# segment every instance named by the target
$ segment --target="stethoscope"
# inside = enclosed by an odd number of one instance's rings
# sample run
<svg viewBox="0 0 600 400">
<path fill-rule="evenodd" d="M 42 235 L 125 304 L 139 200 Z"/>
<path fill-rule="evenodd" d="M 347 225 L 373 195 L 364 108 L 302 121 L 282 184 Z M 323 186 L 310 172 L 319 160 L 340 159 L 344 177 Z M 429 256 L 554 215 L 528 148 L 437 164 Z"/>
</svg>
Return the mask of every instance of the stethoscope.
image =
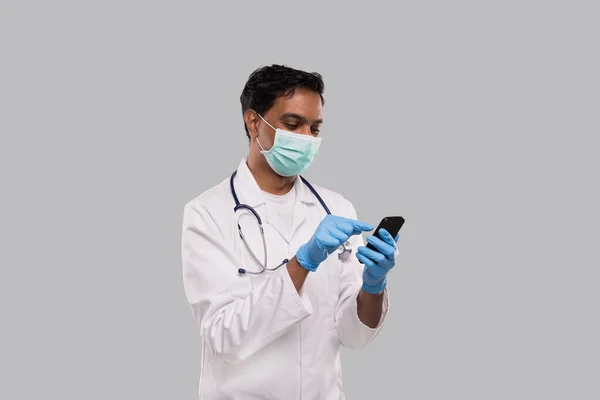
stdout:
<svg viewBox="0 0 600 400">
<path fill-rule="evenodd" d="M 249 271 L 243 268 L 238 269 L 238 274 L 260 274 L 266 271 L 274 271 L 289 262 L 289 260 L 285 259 L 277 266 L 273 268 L 267 268 L 267 250 L 262 221 L 259 215 L 254 209 L 254 208 L 246 204 L 240 204 L 234 186 L 234 179 L 237 173 L 237 170 L 233 172 L 230 178 L 230 189 L 235 202 L 234 213 L 235 213 L 240 209 L 245 209 L 251 212 L 256 219 L 258 223 L 263 244 L 264 254 L 264 261 L 262 264 L 248 244 L 239 224 L 239 219 L 241 215 L 237 218 L 238 231 L 241 239 L 253 258 L 261 268 L 260 272 Z M 331 214 L 329 209 L 321 197 L 308 181 L 303 177 L 298 175 L 315 196 L 325 210 L 327 214 Z M 352 250 L 350 243 L 347 241 L 338 248 L 338 259 L 345 259 L 351 254 Z"/>
</svg>

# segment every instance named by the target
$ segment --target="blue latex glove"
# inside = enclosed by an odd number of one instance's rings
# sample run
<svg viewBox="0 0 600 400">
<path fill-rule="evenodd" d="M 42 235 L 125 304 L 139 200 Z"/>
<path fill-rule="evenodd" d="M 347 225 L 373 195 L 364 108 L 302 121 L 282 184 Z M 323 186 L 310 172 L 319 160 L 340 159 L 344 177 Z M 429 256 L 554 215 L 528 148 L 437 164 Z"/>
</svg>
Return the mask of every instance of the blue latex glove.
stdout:
<svg viewBox="0 0 600 400">
<path fill-rule="evenodd" d="M 299 248 L 296 254 L 296 259 L 301 266 L 310 271 L 316 271 L 321 262 L 325 261 L 328 256 L 335 251 L 352 236 L 359 234 L 364 231 L 369 231 L 374 229 L 373 225 L 355 220 L 328 214 L 320 223 L 310 240 Z"/>
<path fill-rule="evenodd" d="M 379 294 L 385 289 L 387 282 L 386 278 L 387 274 L 395 265 L 395 260 L 396 244 L 399 238 L 399 234 L 394 238 L 383 228 L 378 232 L 382 239 L 372 236 L 367 236 L 366 241 L 375 247 L 378 251 L 371 250 L 365 246 L 360 246 L 357 250 L 356 256 L 365 266 L 363 272 L 363 283 L 362 287 L 364 291 L 374 294 Z"/>
</svg>

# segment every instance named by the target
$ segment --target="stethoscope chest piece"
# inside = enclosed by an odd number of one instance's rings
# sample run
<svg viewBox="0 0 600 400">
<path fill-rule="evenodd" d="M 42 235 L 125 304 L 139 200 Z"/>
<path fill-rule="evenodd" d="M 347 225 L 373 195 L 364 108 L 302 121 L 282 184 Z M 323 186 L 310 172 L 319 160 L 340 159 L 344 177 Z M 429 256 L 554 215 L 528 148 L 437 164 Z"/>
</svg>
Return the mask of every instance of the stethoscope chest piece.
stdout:
<svg viewBox="0 0 600 400">
<path fill-rule="evenodd" d="M 352 253 L 352 249 L 350 244 L 347 240 L 345 243 L 338 248 L 338 258 L 341 259 L 347 259 L 350 255 Z"/>
</svg>

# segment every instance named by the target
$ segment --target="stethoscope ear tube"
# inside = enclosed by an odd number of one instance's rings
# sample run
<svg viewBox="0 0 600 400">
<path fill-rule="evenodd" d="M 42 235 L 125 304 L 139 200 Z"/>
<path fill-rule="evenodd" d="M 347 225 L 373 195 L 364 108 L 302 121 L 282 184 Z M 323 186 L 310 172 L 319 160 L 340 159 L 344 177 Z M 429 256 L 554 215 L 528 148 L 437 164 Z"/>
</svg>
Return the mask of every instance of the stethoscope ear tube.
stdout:
<svg viewBox="0 0 600 400">
<path fill-rule="evenodd" d="M 234 208 L 234 213 L 235 213 L 240 209 L 245 209 L 253 213 L 253 214 L 257 220 L 260 227 L 262 230 L 262 221 L 259 214 L 254 209 L 254 208 L 246 204 L 237 204 Z M 239 222 L 238 223 L 238 228 L 239 226 Z M 239 217 L 238 220 L 239 221 Z"/>
</svg>

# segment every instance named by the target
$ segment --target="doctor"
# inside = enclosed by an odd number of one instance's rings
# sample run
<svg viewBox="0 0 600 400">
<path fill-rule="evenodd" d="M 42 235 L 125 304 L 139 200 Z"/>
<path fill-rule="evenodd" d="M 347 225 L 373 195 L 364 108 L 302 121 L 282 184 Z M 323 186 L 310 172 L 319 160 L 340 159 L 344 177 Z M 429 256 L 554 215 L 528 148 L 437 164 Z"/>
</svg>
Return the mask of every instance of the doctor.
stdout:
<svg viewBox="0 0 600 400">
<path fill-rule="evenodd" d="M 321 138 L 322 113 L 324 84 L 320 75 L 277 65 L 258 68 L 251 74 L 241 94 L 243 119 L 249 143 L 249 154 L 241 160 L 235 172 L 185 205 L 183 219 L 182 246 L 183 280 L 185 293 L 202 339 L 202 361 L 199 388 L 199 399 L 240 400 L 263 399 L 291 400 L 344 399 L 339 346 L 354 349 L 363 348 L 374 339 L 384 324 L 388 310 L 387 274 L 396 263 L 398 235 L 394 239 L 385 231 L 381 232 L 383 240 L 370 236 L 365 239 L 379 251 L 372 251 L 365 247 L 361 233 L 374 230 L 374 226 L 358 220 L 353 204 L 340 194 L 304 180 L 299 174 L 307 170 L 317 154 Z M 352 156 L 339 154 L 340 173 L 354 164 Z"/>
</svg>

